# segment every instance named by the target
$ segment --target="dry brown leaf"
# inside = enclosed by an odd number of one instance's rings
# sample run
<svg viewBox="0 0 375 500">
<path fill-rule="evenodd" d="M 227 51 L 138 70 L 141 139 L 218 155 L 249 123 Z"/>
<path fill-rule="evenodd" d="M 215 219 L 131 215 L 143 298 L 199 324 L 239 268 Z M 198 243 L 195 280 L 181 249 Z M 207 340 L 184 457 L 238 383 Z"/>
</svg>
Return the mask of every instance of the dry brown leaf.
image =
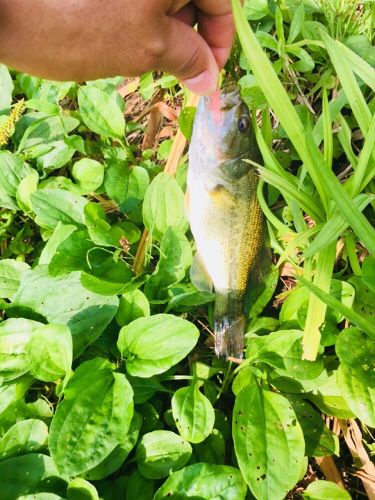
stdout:
<svg viewBox="0 0 375 500">
<path fill-rule="evenodd" d="M 315 460 L 327 480 L 335 483 L 339 486 L 345 489 L 345 486 L 341 475 L 332 457 L 333 456 L 325 456 L 323 457 L 315 457 Z"/>
<path fill-rule="evenodd" d="M 358 425 L 354 419 L 348 420 L 338 420 L 343 433 L 346 443 L 353 458 L 357 461 L 359 460 L 362 466 L 356 474 L 361 480 L 368 496 L 369 500 L 375 500 L 375 466 L 370 459 L 363 445 L 361 431 Z"/>
<path fill-rule="evenodd" d="M 135 92 L 138 88 L 140 80 L 140 79 L 141 78 L 138 77 L 131 79 L 126 79 L 117 89 L 120 95 L 124 98 Z"/>
<path fill-rule="evenodd" d="M 185 137 L 179 129 L 178 130 L 173 141 L 172 147 L 164 169 L 164 171 L 174 176 L 184 151 L 187 142 Z M 136 274 L 140 273 L 142 271 L 145 259 L 145 253 L 148 241 L 148 233 L 146 229 L 143 232 L 136 254 L 133 265 L 133 269 Z M 196 94 L 190 94 L 186 106 L 196 106 L 199 98 Z"/>
</svg>

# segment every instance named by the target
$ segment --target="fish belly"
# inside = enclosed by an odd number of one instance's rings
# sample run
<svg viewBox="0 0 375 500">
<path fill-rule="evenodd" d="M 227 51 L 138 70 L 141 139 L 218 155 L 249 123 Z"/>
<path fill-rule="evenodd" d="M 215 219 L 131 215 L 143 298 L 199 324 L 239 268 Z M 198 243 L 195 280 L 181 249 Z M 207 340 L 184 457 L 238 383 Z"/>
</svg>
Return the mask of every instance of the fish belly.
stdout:
<svg viewBox="0 0 375 500">
<path fill-rule="evenodd" d="M 215 308 L 215 350 L 218 356 L 227 356 L 242 357 L 245 320 L 243 313 L 243 301 L 248 281 L 249 273 L 256 260 L 262 241 L 263 228 L 261 211 L 256 196 L 256 177 L 254 173 L 250 173 L 228 188 L 221 185 L 217 188 L 209 190 L 200 183 L 189 183 L 189 215 L 191 230 L 193 234 L 200 257 L 213 284 L 217 297 Z"/>
</svg>

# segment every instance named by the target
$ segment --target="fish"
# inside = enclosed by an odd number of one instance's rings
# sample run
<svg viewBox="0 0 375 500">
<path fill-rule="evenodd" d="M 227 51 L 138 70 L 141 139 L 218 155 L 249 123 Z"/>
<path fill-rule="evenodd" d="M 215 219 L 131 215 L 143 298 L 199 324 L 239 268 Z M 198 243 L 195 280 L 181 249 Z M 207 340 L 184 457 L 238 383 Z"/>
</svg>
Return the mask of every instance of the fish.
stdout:
<svg viewBox="0 0 375 500">
<path fill-rule="evenodd" d="M 221 91 L 219 109 L 213 109 L 212 98 L 207 96 L 201 97 L 198 103 L 193 124 L 193 130 L 188 155 L 189 159 L 187 178 L 186 208 L 192 234 L 196 244 L 196 253 L 190 273 L 192 282 L 199 290 L 215 291 L 214 320 L 215 352 L 218 357 L 230 357 L 242 359 L 243 355 L 246 320 L 244 310 L 244 301 L 251 271 L 256 269 L 264 240 L 264 218 L 257 197 L 258 172 L 255 166 L 245 160 L 249 159 L 261 164 L 261 156 L 256 140 L 248 108 L 241 98 L 238 87 Z"/>
</svg>

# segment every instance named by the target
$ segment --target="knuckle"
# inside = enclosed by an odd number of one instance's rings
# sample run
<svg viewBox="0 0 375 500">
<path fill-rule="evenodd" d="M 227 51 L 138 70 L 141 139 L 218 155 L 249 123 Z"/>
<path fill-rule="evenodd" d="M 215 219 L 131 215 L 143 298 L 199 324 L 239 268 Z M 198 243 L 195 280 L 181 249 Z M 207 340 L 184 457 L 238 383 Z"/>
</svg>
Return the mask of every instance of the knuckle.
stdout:
<svg viewBox="0 0 375 500">
<path fill-rule="evenodd" d="M 189 49 L 186 53 L 186 57 L 181 63 L 175 70 L 175 73 L 177 76 L 182 75 L 184 79 L 190 78 L 196 75 L 199 70 L 198 65 L 199 67 L 199 62 L 201 58 L 199 47 L 194 46 L 189 48 Z"/>
<path fill-rule="evenodd" d="M 167 43 L 162 37 L 158 37 L 147 43 L 144 49 L 144 61 L 149 68 L 156 69 L 162 69 L 162 63 L 165 55 L 168 49 Z"/>
</svg>

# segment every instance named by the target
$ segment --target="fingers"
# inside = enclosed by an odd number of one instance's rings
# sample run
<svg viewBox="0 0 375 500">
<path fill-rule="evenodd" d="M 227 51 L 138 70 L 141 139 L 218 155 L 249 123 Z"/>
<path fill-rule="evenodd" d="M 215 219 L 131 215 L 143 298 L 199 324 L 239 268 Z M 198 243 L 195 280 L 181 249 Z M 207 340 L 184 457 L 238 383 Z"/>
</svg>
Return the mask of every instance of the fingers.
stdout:
<svg viewBox="0 0 375 500">
<path fill-rule="evenodd" d="M 161 55 L 158 63 L 159 69 L 173 73 L 179 79 L 192 91 L 198 94 L 203 95 L 211 94 L 216 90 L 219 76 L 219 69 L 213 53 L 204 38 L 190 26 L 179 20 L 174 17 L 166 17 L 165 21 L 165 25 L 161 27 L 164 38 L 165 49 Z"/>
<path fill-rule="evenodd" d="M 235 31 L 230 0 L 193 0 L 199 9 L 198 20 L 198 28 L 201 35 L 205 40 L 212 51 L 217 63 L 220 68 L 224 66 L 229 57 L 233 41 Z"/>
<path fill-rule="evenodd" d="M 189 2 L 185 0 L 170 0 L 169 12 L 175 20 L 181 21 L 186 24 L 168 23 L 168 32 L 166 45 L 168 52 L 163 59 L 163 64 L 166 64 L 165 69 L 171 72 L 184 81 L 185 85 L 198 94 L 209 94 L 216 85 L 218 78 L 218 70 L 222 69 L 229 58 L 235 32 L 230 0 L 193 0 Z M 198 23 L 198 35 L 188 26 Z M 214 66 L 212 59 L 216 62 Z"/>
<path fill-rule="evenodd" d="M 198 19 L 197 18 L 197 13 L 196 8 L 193 4 L 189 2 L 188 5 L 186 5 L 175 13 L 172 16 L 179 20 L 190 26 L 191 26 L 195 25 Z"/>
</svg>

